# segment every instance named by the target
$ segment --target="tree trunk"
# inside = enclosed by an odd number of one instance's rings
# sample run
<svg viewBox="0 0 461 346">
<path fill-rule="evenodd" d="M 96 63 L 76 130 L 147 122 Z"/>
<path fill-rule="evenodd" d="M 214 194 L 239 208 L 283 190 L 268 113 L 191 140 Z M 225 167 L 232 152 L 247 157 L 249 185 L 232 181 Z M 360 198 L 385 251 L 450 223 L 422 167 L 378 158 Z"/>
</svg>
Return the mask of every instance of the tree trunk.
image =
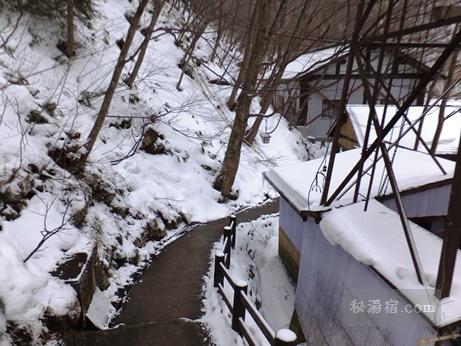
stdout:
<svg viewBox="0 0 461 346">
<path fill-rule="evenodd" d="M 269 108 L 270 106 L 273 93 L 266 93 L 265 97 L 263 98 L 260 113 L 256 118 L 250 130 L 246 135 L 245 137 L 245 141 L 249 144 L 253 143 L 254 139 L 255 139 L 258 132 L 263 119 L 263 117 Z"/>
<path fill-rule="evenodd" d="M 444 120 L 445 114 L 445 110 L 450 94 L 448 91 L 453 81 L 454 71 L 456 67 L 457 57 L 458 56 L 457 51 L 452 53 L 452 57 L 448 69 L 448 73 L 447 78 L 444 85 L 443 93 L 445 94 L 442 99 L 439 112 L 437 125 L 430 150 L 431 154 L 435 155 L 440 138 L 441 133 L 443 129 Z"/>
<path fill-rule="evenodd" d="M 279 62 L 274 66 L 273 71 L 270 76 L 264 87 L 265 90 L 261 107 L 260 114 L 255 120 L 250 130 L 244 140 L 249 144 L 253 143 L 259 130 L 263 117 L 271 105 L 271 101 L 277 87 L 282 78 L 289 61 L 288 56 L 289 58 L 290 49 L 296 48 L 293 45 L 295 37 L 294 36 L 289 39 L 285 52 L 279 57 Z M 269 32 L 269 37 L 276 32 L 276 23 L 279 18 L 283 20 L 285 18 L 281 15 L 284 8 L 287 4 L 287 0 L 283 0 L 280 4 L 276 15 Z M 302 27 L 302 18 L 303 18 L 308 6 L 308 2 L 305 1 L 300 12 L 293 32 L 296 33 Z"/>
<path fill-rule="evenodd" d="M 251 49 L 253 41 L 253 25 L 255 21 L 256 9 L 258 2 L 257 2 L 250 21 L 249 28 L 247 34 L 247 39 L 245 44 L 245 48 L 243 60 L 240 67 L 239 74 L 233 88 L 230 96 L 227 102 L 227 107 L 228 105 L 229 110 L 234 111 L 236 104 L 235 99 L 236 101 L 238 91 L 241 85 L 247 70 L 247 66 L 248 66 L 251 53 Z"/>
<path fill-rule="evenodd" d="M 198 41 L 201 37 L 206 28 L 207 24 L 208 23 L 202 23 L 198 28 L 198 29 L 194 35 L 194 36 L 189 47 L 185 53 L 185 54 L 181 60 L 181 74 L 177 83 L 176 88 L 179 91 L 181 91 L 181 85 L 186 69 L 187 65 L 191 59 L 193 53 L 195 49 L 196 45 Z"/>
<path fill-rule="evenodd" d="M 221 39 L 224 31 L 223 16 L 223 5 L 222 2 L 219 8 L 219 16 L 218 21 L 217 34 L 215 42 L 212 51 L 210 59 L 210 62 L 214 62 Z"/>
<path fill-rule="evenodd" d="M 78 168 L 82 168 L 85 165 L 89 155 L 94 147 L 98 135 L 104 123 L 106 117 L 114 94 L 125 64 L 125 60 L 134 37 L 141 17 L 144 10 L 149 1 L 150 0 L 141 0 L 135 14 L 130 22 L 130 26 L 128 30 L 127 36 L 121 50 L 108 88 L 105 94 L 104 99 L 96 120 L 90 133 L 88 136 L 85 146 L 86 152 L 82 157 L 78 163 Z"/>
<path fill-rule="evenodd" d="M 74 0 L 68 0 L 67 3 L 67 37 L 65 49 L 65 55 L 69 58 L 73 56 L 74 56 L 74 4 Z"/>
<path fill-rule="evenodd" d="M 238 102 L 236 110 L 236 114 L 229 141 L 221 169 L 214 182 L 213 187 L 221 192 L 222 196 L 226 198 L 231 195 L 231 189 L 235 179 L 238 169 L 243 141 L 250 108 L 259 71 L 264 54 L 264 41 L 265 37 L 264 26 L 267 5 L 267 1 L 258 1 L 254 11 L 258 13 L 258 27 L 259 29 L 254 37 L 252 44 L 248 45 L 245 54 L 249 56 L 249 61 L 245 76 L 242 85 L 242 90 L 238 98 Z"/>
<path fill-rule="evenodd" d="M 164 5 L 164 0 L 156 0 L 154 12 L 152 15 L 151 21 L 145 32 L 145 37 L 140 47 L 139 54 L 134 67 L 128 78 L 127 83 L 130 90 L 133 86 L 138 74 L 147 50 L 148 45 L 150 41 L 152 34 L 156 24 L 157 20 Z"/>
</svg>

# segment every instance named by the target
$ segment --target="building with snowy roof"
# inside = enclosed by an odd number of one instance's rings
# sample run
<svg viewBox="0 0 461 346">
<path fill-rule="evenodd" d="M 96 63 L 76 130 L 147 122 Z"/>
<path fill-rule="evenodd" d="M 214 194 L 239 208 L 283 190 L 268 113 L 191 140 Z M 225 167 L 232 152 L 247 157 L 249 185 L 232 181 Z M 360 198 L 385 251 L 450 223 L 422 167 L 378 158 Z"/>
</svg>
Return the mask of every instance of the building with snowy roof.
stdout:
<svg viewBox="0 0 461 346">
<path fill-rule="evenodd" d="M 410 106 L 406 114 L 408 121 L 403 118 L 399 121 L 385 138 L 385 142 L 392 143 L 396 141 L 402 133 L 402 137 L 398 142 L 398 146 L 410 149 L 416 149 L 423 152 L 427 152 L 426 148 L 417 139 L 416 131 L 420 132 L 421 138 L 426 144 L 429 149 L 436 145 L 434 153 L 442 157 L 453 159 L 457 152 L 461 128 L 461 109 L 459 105 L 452 105 L 444 107 L 442 114 L 439 106 L 433 106 L 426 109 L 422 106 Z M 364 146 L 367 123 L 370 115 L 370 110 L 368 105 L 355 105 L 349 104 L 346 108 L 347 119 L 340 128 L 339 145 L 346 150 Z M 397 112 L 397 107 L 388 105 L 389 106 L 377 105 L 375 108 L 378 119 L 383 119 L 383 126 L 387 125 L 392 116 Z M 377 137 L 374 127 L 371 127 L 367 145 L 368 147 Z M 409 129 L 413 124 L 415 131 Z M 439 124 L 439 119 L 442 119 Z"/>
<path fill-rule="evenodd" d="M 274 108 L 288 119 L 292 125 L 297 127 L 300 132 L 307 136 L 320 140 L 329 140 L 329 131 L 334 121 L 341 96 L 344 78 L 346 74 L 346 62 L 350 52 L 348 45 L 337 45 L 300 55 L 288 64 L 283 75 L 283 80 L 274 96 L 273 103 Z M 411 89 L 422 77 L 427 70 L 427 66 L 406 54 L 399 53 L 397 59 L 393 57 L 394 51 L 386 51 L 383 62 L 384 70 L 380 77 L 386 83 L 392 82 L 391 94 L 397 100 L 408 94 Z M 366 104 L 366 99 L 357 62 L 354 61 L 351 77 L 351 88 L 348 102 L 352 104 Z M 375 49 L 368 49 L 365 57 L 375 71 L 377 70 L 379 51 Z M 373 86 L 377 75 L 369 68 L 365 77 Z M 376 101 L 380 104 L 389 101 L 384 90 Z M 418 105 L 423 105 L 425 93 L 423 91 L 413 104 Z"/>
<path fill-rule="evenodd" d="M 365 162 L 358 200 L 354 200 L 354 189 L 349 186 L 328 207 L 321 203 L 322 188 L 324 184 L 326 157 L 297 164 L 287 168 L 276 168 L 265 173 L 265 177 L 280 194 L 279 235 L 279 256 L 292 277 L 297 281 L 295 311 L 301 329 L 309 343 L 332 345 L 415 345 L 422 340 L 435 338 L 447 328 L 457 328 L 461 319 L 461 263 L 456 265 L 452 293 L 449 299 L 440 300 L 435 297 L 434 290 L 442 243 L 441 238 L 432 230 L 421 227 L 418 220 L 439 218 L 447 215 L 455 166 L 455 162 L 437 157 L 438 165 L 429 154 L 403 148 L 389 150 L 393 160 L 394 174 L 407 215 L 410 219 L 409 225 L 417 249 L 421 256 L 424 280 L 422 285 L 418 280 L 395 201 L 385 176 L 383 160 L 374 161 L 370 158 Z M 337 188 L 361 156 L 361 149 L 353 149 L 336 154 L 335 168 L 330 184 L 331 192 Z M 371 180 L 368 171 L 369 167 L 375 167 L 375 177 Z"/>
</svg>

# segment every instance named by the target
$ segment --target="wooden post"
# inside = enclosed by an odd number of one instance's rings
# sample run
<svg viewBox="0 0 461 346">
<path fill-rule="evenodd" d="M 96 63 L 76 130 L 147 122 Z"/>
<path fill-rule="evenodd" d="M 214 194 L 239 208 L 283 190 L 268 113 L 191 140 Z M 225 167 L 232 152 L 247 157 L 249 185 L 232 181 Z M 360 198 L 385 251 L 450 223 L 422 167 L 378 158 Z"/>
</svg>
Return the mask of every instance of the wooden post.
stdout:
<svg viewBox="0 0 461 346">
<path fill-rule="evenodd" d="M 214 287 L 218 287 L 218 284 L 223 284 L 223 276 L 222 269 L 220 264 L 224 262 L 224 254 L 221 252 L 217 252 L 215 253 L 214 268 Z"/>
<path fill-rule="evenodd" d="M 232 329 L 236 331 L 242 336 L 242 332 L 240 328 L 239 321 L 240 318 L 245 319 L 245 306 L 243 300 L 242 293 L 247 293 L 247 283 L 243 281 L 236 282 L 234 290 L 233 308 L 232 319 Z"/>
<path fill-rule="evenodd" d="M 236 237 L 237 218 L 236 216 L 237 215 L 232 215 L 230 216 L 231 228 L 231 245 L 233 249 L 235 249 Z"/>
<path fill-rule="evenodd" d="M 457 158 L 451 190 L 447 218 L 445 222 L 445 232 L 442 247 L 436 284 L 436 296 L 440 299 L 450 296 L 451 289 L 458 250 L 461 239 L 461 217 L 459 211 L 461 204 L 461 195 L 460 191 L 461 187 L 461 138 L 459 141 Z"/>
<path fill-rule="evenodd" d="M 276 332 L 274 343 L 274 346 L 292 346 L 296 345 L 296 341 L 297 337 L 295 333 L 289 329 L 281 329 Z"/>
<path fill-rule="evenodd" d="M 230 226 L 225 226 L 224 229 L 224 239 L 225 247 L 223 250 L 223 251 L 226 255 L 225 262 L 226 268 L 230 269 L 231 255 L 231 235 L 232 231 Z M 227 238 L 227 243 L 226 241 Z"/>
</svg>

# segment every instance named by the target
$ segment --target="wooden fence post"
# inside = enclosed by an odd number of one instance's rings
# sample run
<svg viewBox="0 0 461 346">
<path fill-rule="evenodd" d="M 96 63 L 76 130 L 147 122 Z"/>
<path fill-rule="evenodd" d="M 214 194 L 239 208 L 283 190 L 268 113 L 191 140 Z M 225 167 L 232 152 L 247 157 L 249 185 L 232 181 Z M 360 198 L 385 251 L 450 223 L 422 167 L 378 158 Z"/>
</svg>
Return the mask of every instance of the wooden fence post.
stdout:
<svg viewBox="0 0 461 346">
<path fill-rule="evenodd" d="M 276 332 L 274 346 L 295 346 L 297 337 L 295 333 L 289 329 L 281 329 Z"/>
<path fill-rule="evenodd" d="M 247 293 L 247 283 L 244 281 L 237 281 L 235 284 L 233 303 L 232 322 L 232 329 L 236 331 L 242 336 L 242 332 L 240 329 L 239 320 L 240 316 L 243 320 L 245 317 L 245 306 L 243 300 L 242 293 Z"/>
<path fill-rule="evenodd" d="M 232 238 L 231 245 L 234 250 L 235 249 L 236 237 L 237 218 L 236 216 L 237 215 L 231 215 L 230 218 L 232 230 L 231 231 L 231 240 Z"/>
<path fill-rule="evenodd" d="M 224 263 L 224 254 L 221 252 L 216 252 L 215 254 L 214 267 L 214 287 L 218 287 L 218 284 L 223 284 L 223 279 L 224 277 L 220 263 Z"/>
<path fill-rule="evenodd" d="M 229 226 L 225 226 L 224 229 L 224 239 L 225 247 L 223 250 L 223 251 L 227 256 L 225 260 L 225 264 L 227 269 L 231 268 L 230 267 L 231 257 L 231 227 Z M 227 243 L 226 241 L 227 238 Z"/>
</svg>

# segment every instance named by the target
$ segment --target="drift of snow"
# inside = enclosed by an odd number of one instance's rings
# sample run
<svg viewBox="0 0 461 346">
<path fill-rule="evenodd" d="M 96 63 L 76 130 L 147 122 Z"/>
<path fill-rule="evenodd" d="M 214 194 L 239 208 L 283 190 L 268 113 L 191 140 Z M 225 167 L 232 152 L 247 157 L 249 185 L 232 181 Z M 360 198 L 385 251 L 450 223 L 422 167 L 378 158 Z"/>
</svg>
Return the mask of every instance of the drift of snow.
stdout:
<svg viewBox="0 0 461 346">
<path fill-rule="evenodd" d="M 411 230 L 421 261 L 423 273 L 430 287 L 425 287 L 418 282 L 416 274 L 405 238 L 399 215 L 375 200 L 370 200 L 367 211 L 364 211 L 364 201 L 352 205 L 332 210 L 324 214 L 320 223 L 321 230 L 326 239 L 333 245 L 339 245 L 357 260 L 374 268 L 415 305 L 424 306 L 434 306 L 434 309 L 424 309 L 423 313 L 438 327 L 442 327 L 461 319 L 461 251 L 458 252 L 450 297 L 439 301 L 434 295 L 435 279 L 439 264 L 442 242 L 440 238 L 410 221 Z"/>
<path fill-rule="evenodd" d="M 248 280 L 248 294 L 250 298 L 259 307 L 259 311 L 275 332 L 289 325 L 294 308 L 295 286 L 278 256 L 278 218 L 275 214 L 271 216 L 263 216 L 255 221 L 238 224 L 236 247 L 232 252 L 231 263 L 231 273 L 236 280 Z M 241 337 L 231 329 L 231 315 L 227 307 L 217 291 L 213 286 L 214 260 L 214 254 L 222 249 L 222 241 L 215 244 L 210 258 L 211 262 L 208 274 L 205 278 L 203 307 L 204 315 L 201 320 L 208 326 L 213 341 L 219 346 L 244 345 Z M 253 334 L 261 345 L 269 345 L 249 314 L 247 312 L 246 320 Z M 232 297 L 232 291 L 226 283 L 225 288 L 227 297 Z"/>
</svg>

